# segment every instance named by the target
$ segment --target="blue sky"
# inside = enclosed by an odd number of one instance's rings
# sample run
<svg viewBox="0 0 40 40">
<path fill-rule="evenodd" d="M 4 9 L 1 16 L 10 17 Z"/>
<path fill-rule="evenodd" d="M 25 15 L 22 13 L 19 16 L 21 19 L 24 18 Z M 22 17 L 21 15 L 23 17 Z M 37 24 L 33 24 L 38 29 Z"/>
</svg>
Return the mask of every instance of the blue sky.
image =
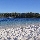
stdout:
<svg viewBox="0 0 40 40">
<path fill-rule="evenodd" d="M 0 12 L 36 12 L 40 13 L 40 0 L 0 0 Z"/>
</svg>

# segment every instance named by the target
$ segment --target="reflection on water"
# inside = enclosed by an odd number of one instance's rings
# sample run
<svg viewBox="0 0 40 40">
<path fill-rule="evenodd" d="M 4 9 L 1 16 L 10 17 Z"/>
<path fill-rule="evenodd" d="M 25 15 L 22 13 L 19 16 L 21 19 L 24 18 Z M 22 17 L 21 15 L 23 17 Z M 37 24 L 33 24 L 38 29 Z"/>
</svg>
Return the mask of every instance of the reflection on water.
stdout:
<svg viewBox="0 0 40 40">
<path fill-rule="evenodd" d="M 8 26 L 19 25 L 31 24 L 33 24 L 40 23 L 40 18 L 0 18 L 0 26 Z"/>
</svg>

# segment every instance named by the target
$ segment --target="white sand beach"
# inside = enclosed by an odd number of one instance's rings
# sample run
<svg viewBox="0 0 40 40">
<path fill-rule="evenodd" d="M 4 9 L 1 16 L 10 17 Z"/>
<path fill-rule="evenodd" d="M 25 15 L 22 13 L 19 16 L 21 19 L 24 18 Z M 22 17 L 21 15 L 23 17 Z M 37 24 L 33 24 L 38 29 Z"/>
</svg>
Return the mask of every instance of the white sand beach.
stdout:
<svg viewBox="0 0 40 40">
<path fill-rule="evenodd" d="M 15 27 L 10 28 L 6 28 L 0 29 L 0 40 L 40 40 L 40 26 L 30 25 L 32 26 L 29 25 L 27 26 L 25 26 L 21 27 L 23 26 L 17 27 L 13 28 Z"/>
</svg>

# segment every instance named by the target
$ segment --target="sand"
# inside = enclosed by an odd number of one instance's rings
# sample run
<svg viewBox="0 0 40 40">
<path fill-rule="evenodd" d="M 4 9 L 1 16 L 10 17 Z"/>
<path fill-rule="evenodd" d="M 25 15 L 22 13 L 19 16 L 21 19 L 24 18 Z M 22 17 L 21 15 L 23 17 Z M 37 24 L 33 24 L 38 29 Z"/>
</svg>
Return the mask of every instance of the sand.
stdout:
<svg viewBox="0 0 40 40">
<path fill-rule="evenodd" d="M 0 31 L 0 40 L 40 40 L 40 26 L 38 25 L 39 26 L 35 25 L 25 25 L 27 26 L 23 25 L 25 26 L 21 25 L 23 26 L 20 25 L 19 27 L 12 27 L 8 28 L 10 27 L 5 28 L 1 28 Z"/>
</svg>

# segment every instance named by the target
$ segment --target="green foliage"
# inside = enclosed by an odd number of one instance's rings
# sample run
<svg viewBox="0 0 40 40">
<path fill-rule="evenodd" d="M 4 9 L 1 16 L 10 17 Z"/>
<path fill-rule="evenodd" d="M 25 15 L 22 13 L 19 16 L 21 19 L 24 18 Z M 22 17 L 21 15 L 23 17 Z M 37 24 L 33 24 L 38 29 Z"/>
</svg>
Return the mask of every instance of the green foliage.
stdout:
<svg viewBox="0 0 40 40">
<path fill-rule="evenodd" d="M 14 12 L 16 13 L 0 13 L 0 19 L 1 17 L 8 18 L 6 17 L 10 18 L 8 17 L 19 18 L 40 18 L 40 14 L 38 13 L 31 13 L 33 12 L 27 13 L 18 13 Z"/>
</svg>

